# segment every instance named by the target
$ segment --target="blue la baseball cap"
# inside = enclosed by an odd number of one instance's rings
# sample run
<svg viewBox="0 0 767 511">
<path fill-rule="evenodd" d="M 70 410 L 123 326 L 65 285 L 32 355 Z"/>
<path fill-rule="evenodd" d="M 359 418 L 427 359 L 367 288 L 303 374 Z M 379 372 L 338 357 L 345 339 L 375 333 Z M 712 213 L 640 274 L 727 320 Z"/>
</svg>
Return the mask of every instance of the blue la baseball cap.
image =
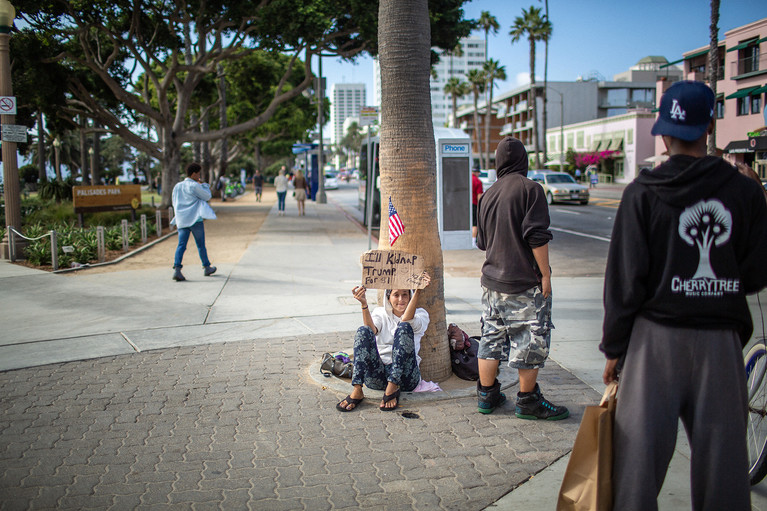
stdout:
<svg viewBox="0 0 767 511">
<path fill-rule="evenodd" d="M 712 90 L 704 83 L 695 81 L 680 81 L 673 84 L 662 96 L 657 120 L 651 130 L 651 135 L 658 135 L 669 136 L 687 141 L 695 141 L 704 135 L 714 115 L 715 96 Z"/>
</svg>

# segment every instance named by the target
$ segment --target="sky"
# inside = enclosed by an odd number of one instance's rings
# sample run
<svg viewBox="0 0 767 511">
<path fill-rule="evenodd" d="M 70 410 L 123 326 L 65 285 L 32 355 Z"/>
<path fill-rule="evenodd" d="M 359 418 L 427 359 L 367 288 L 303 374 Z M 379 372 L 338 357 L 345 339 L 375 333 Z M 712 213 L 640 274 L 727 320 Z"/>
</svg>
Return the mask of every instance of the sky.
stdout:
<svg viewBox="0 0 767 511">
<path fill-rule="evenodd" d="M 549 17 L 553 26 L 553 33 L 549 43 L 549 81 L 574 81 L 580 77 L 597 76 L 609 81 L 617 74 L 627 70 L 645 56 L 664 56 L 670 62 L 682 59 L 682 53 L 709 45 L 710 2 L 706 0 L 645 0 L 641 2 L 622 0 L 549 0 Z M 529 82 L 529 44 L 526 40 L 511 44 L 508 34 L 515 18 L 532 5 L 545 10 L 545 2 L 538 0 L 473 0 L 464 4 L 465 18 L 478 19 L 483 11 L 488 11 L 497 18 L 500 28 L 497 34 L 488 36 L 488 57 L 497 60 L 504 66 L 508 79 L 498 83 L 495 90 L 501 93 Z M 327 80 L 328 91 L 332 83 L 366 83 L 368 105 L 374 102 L 372 57 L 364 56 L 354 63 L 328 58 L 323 59 L 323 73 Z M 720 0 L 719 40 L 724 39 L 726 31 L 767 17 L 767 3 L 763 0 Z M 544 44 L 537 43 L 536 76 L 542 80 L 544 59 Z M 474 31 L 473 36 L 484 38 L 484 31 Z"/>
</svg>

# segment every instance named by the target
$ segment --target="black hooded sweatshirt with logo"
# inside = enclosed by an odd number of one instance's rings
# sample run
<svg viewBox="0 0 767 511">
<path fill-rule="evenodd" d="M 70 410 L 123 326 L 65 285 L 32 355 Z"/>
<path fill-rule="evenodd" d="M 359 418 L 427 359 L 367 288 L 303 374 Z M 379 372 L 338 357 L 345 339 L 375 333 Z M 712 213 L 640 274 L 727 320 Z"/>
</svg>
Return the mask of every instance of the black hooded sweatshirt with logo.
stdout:
<svg viewBox="0 0 767 511">
<path fill-rule="evenodd" d="M 546 245 L 553 238 L 549 229 L 550 219 L 546 198 L 542 187 L 526 177 L 528 168 L 527 153 L 519 140 L 510 137 L 501 141 L 496 152 L 497 181 L 480 197 L 478 204 L 477 247 L 486 251 L 486 259 L 482 268 L 481 284 L 488 289 L 509 294 L 521 293 L 540 284 L 541 275 L 531 249 Z"/>
<path fill-rule="evenodd" d="M 767 283 L 767 208 L 764 194 L 757 183 L 741 174 L 721 158 L 709 156 L 700 158 L 677 154 L 652 171 L 644 171 L 625 189 L 615 221 L 608 257 L 604 288 L 605 314 L 601 350 L 610 358 L 620 357 L 626 352 L 635 317 L 639 315 L 661 324 L 686 328 L 737 330 L 744 345 L 749 341 L 753 326 L 745 295 L 761 290 Z"/>
</svg>

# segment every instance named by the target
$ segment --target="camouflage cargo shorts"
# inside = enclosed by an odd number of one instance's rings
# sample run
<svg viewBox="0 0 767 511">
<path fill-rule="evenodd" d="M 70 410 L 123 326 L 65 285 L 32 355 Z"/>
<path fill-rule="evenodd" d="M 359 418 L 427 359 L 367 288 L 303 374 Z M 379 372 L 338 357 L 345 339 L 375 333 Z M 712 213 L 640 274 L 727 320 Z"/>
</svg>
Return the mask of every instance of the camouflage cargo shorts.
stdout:
<svg viewBox="0 0 767 511">
<path fill-rule="evenodd" d="M 544 298 L 542 291 L 536 287 L 519 294 L 508 294 L 495 291 L 483 287 L 481 327 L 482 336 L 479 345 L 478 358 L 496 360 L 508 360 L 508 366 L 517 369 L 535 369 L 542 368 L 549 354 L 552 324 L 551 317 L 552 297 Z"/>
</svg>

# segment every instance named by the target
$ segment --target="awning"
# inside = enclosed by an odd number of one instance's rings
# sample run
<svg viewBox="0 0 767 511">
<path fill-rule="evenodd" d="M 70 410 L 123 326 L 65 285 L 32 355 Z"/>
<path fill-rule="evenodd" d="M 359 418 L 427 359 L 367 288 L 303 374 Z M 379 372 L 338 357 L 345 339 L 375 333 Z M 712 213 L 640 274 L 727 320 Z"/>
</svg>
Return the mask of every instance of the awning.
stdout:
<svg viewBox="0 0 767 511">
<path fill-rule="evenodd" d="M 755 91 L 761 87 L 756 86 L 744 89 L 739 90 L 732 94 L 726 97 L 725 99 L 732 99 L 745 97 L 750 95 Z"/>
<path fill-rule="evenodd" d="M 621 150 L 623 143 L 623 137 L 616 137 L 611 140 L 608 150 L 614 151 L 618 151 Z"/>
<path fill-rule="evenodd" d="M 601 143 L 600 139 L 595 141 L 593 141 L 590 152 L 597 152 Z"/>
<path fill-rule="evenodd" d="M 732 154 L 735 153 L 751 153 L 755 150 L 751 148 L 748 140 L 738 140 L 730 142 L 724 149 L 723 152 Z"/>
<path fill-rule="evenodd" d="M 731 48 L 727 48 L 727 52 L 729 52 L 745 48 L 751 45 L 758 44 L 767 41 L 767 37 L 758 40 L 754 39 L 741 43 Z"/>
<path fill-rule="evenodd" d="M 661 65 L 660 64 L 659 69 L 665 68 L 696 57 L 707 54 L 709 51 L 709 49 L 705 49 L 684 57 L 681 59 Z"/>
<path fill-rule="evenodd" d="M 609 144 L 610 140 L 608 139 L 606 140 L 600 140 L 595 150 L 595 152 L 604 151 L 606 150 Z"/>
<path fill-rule="evenodd" d="M 756 95 L 761 94 L 767 92 L 767 85 L 760 87 L 750 92 L 750 95 Z"/>
</svg>

